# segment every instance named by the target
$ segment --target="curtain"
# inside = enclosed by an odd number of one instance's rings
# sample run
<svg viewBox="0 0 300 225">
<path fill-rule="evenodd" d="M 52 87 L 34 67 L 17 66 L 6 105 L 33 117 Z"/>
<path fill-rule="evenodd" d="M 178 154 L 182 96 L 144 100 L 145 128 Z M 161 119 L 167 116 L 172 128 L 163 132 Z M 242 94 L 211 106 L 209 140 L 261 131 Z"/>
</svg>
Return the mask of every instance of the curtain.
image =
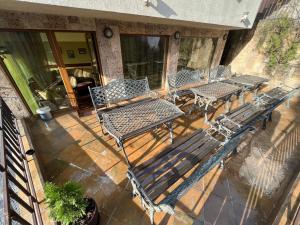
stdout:
<svg viewBox="0 0 300 225">
<path fill-rule="evenodd" d="M 6 49 L 6 53 L 2 56 L 4 60 L 3 60 L 12 77 L 33 113 L 35 113 L 37 108 L 42 105 L 39 101 L 44 100 L 52 100 L 55 96 L 55 91 L 50 91 L 49 87 L 56 81 L 56 77 L 50 69 L 51 60 L 48 60 L 49 56 L 49 50 L 45 48 L 45 43 L 49 44 L 45 33 L 35 32 L 0 32 L 0 44 L 1 48 Z"/>
</svg>

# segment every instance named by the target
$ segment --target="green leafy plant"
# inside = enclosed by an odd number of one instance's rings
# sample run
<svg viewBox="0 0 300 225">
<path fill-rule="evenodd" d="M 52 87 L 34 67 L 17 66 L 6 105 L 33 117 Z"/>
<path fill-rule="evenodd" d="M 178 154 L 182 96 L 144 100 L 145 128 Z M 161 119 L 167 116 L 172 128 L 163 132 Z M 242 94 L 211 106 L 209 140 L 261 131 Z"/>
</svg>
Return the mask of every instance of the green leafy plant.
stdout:
<svg viewBox="0 0 300 225">
<path fill-rule="evenodd" d="M 63 184 L 65 185 L 59 186 L 48 181 L 45 185 L 45 191 L 46 201 L 49 206 L 50 210 L 50 216 L 56 221 L 60 222 L 64 225 L 68 225 L 73 223 L 77 220 L 85 216 L 86 212 L 87 202 L 83 195 L 83 190 L 81 186 L 77 183 L 70 181 Z"/>
<path fill-rule="evenodd" d="M 259 44 L 260 49 L 263 45 L 263 52 L 268 59 L 267 65 L 270 70 L 274 69 L 278 66 L 282 66 L 287 67 L 291 61 L 295 59 L 297 55 L 297 51 L 300 43 L 295 42 L 296 38 L 297 32 L 295 32 L 295 28 L 294 24 L 292 20 L 286 17 L 282 17 L 280 18 L 269 21 L 264 24 L 264 27 L 261 32 L 261 39 L 258 44 Z"/>
</svg>

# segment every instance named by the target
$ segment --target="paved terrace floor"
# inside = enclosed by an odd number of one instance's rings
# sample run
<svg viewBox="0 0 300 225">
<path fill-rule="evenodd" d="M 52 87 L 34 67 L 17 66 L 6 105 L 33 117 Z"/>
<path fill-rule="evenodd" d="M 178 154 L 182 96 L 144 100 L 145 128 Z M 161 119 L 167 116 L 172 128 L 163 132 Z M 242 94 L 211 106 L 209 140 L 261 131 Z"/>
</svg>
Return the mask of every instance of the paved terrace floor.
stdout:
<svg viewBox="0 0 300 225">
<path fill-rule="evenodd" d="M 290 110 L 283 105 L 273 112 L 273 122 L 269 123 L 266 130 L 258 130 L 255 135 L 248 135 L 238 148 L 238 154 L 227 159 L 223 170 L 217 167 L 212 170 L 191 189 L 177 202 L 174 217 L 159 212 L 155 216 L 155 223 L 161 225 L 213 225 L 266 225 L 277 211 L 283 194 L 293 177 L 299 171 L 300 147 L 300 97 L 293 97 Z M 150 224 L 149 218 L 142 209 L 138 198 L 130 198 L 131 188 L 126 175 L 127 167 L 122 152 L 118 150 L 114 139 L 107 135 L 103 134 L 94 114 L 79 118 L 74 112 L 56 116 L 56 117 L 46 124 L 39 120 L 29 122 L 30 130 L 39 161 L 45 180 L 61 183 L 71 180 L 78 181 L 85 187 L 87 195 L 92 197 L 97 201 L 101 214 L 101 225 L 139 225 Z M 130 160 L 136 162 L 144 160 L 152 156 L 169 144 L 169 136 L 166 128 L 162 128 L 127 141 L 125 147 L 130 155 Z M 204 128 L 203 117 L 199 111 L 191 115 L 178 118 L 174 124 L 174 131 L 176 140 L 185 136 L 199 128 Z M 217 116 L 224 111 L 224 105 L 221 105 L 213 116 Z M 247 101 L 251 101 L 252 95 L 247 95 Z M 232 108 L 237 107 L 238 103 L 234 101 Z"/>
</svg>

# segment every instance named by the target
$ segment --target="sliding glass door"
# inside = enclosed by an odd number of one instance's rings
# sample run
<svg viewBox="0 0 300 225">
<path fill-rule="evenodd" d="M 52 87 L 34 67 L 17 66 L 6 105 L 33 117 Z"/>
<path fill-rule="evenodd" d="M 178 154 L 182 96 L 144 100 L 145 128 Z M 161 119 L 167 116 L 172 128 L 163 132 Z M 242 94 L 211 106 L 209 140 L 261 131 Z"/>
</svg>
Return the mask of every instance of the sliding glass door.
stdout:
<svg viewBox="0 0 300 225">
<path fill-rule="evenodd" d="M 186 69 L 206 69 L 210 67 L 214 54 L 218 38 L 199 38 L 187 37 L 183 37 L 180 42 L 180 46 L 178 64 L 177 70 Z"/>
<path fill-rule="evenodd" d="M 66 91 L 51 50 L 47 36 L 45 32 L 26 32 L 28 31 L 4 32 L 0 31 L 0 57 L 7 69 L 30 109 L 35 115 L 37 107 L 48 106 L 53 110 L 63 109 L 69 107 L 69 102 Z"/>
<path fill-rule="evenodd" d="M 143 79 L 146 77 L 148 77 L 150 88 L 155 89 L 160 89 L 162 86 L 162 78 L 164 74 L 165 60 L 166 49 L 167 37 L 163 36 L 152 36 L 138 35 L 140 36 L 127 35 L 121 34 L 121 45 L 124 75 L 125 78 L 136 79 Z"/>
</svg>

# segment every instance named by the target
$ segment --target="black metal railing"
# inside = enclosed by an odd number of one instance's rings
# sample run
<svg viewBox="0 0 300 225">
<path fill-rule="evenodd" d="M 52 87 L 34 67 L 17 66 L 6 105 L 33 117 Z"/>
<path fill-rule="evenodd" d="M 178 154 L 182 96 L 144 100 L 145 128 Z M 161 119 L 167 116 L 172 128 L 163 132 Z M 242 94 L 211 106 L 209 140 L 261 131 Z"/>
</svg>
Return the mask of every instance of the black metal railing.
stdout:
<svg viewBox="0 0 300 225">
<path fill-rule="evenodd" d="M 2 98 L 0 96 L 0 224 L 11 225 L 17 224 L 28 225 L 41 225 L 43 224 L 30 173 L 18 126 L 17 120 Z"/>
</svg>

